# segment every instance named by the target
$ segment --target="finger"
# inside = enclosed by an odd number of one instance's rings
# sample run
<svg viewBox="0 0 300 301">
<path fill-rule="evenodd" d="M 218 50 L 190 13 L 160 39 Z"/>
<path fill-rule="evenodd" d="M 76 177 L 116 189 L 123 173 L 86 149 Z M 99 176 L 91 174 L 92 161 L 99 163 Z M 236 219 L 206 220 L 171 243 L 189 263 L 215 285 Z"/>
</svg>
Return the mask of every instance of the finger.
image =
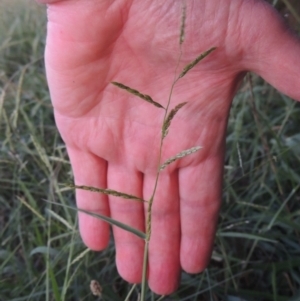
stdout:
<svg viewBox="0 0 300 301">
<path fill-rule="evenodd" d="M 255 20 L 260 20 L 256 27 L 253 24 L 253 20 L 249 21 L 248 27 L 248 36 L 251 32 L 250 46 L 248 52 L 249 56 L 246 68 L 257 73 L 279 90 L 295 99 L 300 100 L 300 41 L 298 37 L 288 29 L 282 18 L 269 6 L 264 3 L 260 3 L 254 7 Z"/>
<path fill-rule="evenodd" d="M 140 282 L 142 277 L 142 267 L 144 247 L 144 240 L 129 232 L 117 227 L 113 227 L 114 236 L 116 248 L 116 262 L 119 274 L 127 281 L 133 283 Z M 113 196 L 109 196 L 109 200 L 111 213 L 111 217 L 123 223 L 144 232 L 144 203 L 137 201 Z M 136 171 L 131 171 L 120 168 L 122 167 L 109 165 L 108 170 L 108 187 L 115 190 L 142 198 L 142 188 L 143 178 L 142 174 Z"/>
<path fill-rule="evenodd" d="M 178 285 L 180 273 L 179 253 L 180 245 L 180 231 L 179 208 L 178 183 L 178 177 L 177 172 L 173 172 L 171 175 L 165 172 L 162 172 L 159 178 L 158 184 L 153 202 L 151 220 L 151 235 L 149 247 L 148 274 L 148 283 L 151 289 L 156 293 L 162 295 L 166 295 L 175 291 Z M 151 197 L 155 183 L 155 176 L 148 175 L 144 177 L 144 196 L 148 199 Z"/>
<path fill-rule="evenodd" d="M 38 2 L 44 4 L 51 4 L 59 2 L 65 1 L 67 0 L 35 0 Z"/>
<path fill-rule="evenodd" d="M 83 185 L 92 186 L 100 188 L 106 188 L 106 182 L 107 166 L 106 161 L 103 160 L 90 153 L 78 150 L 72 148 L 68 148 L 68 152 L 74 174 L 75 184 L 78 185 Z M 105 248 L 109 241 L 109 226 L 106 222 L 86 214 L 80 212 L 78 213 L 79 221 L 79 228 L 81 236 L 85 244 L 90 248 L 94 250 L 101 250 Z M 105 195 L 98 193 L 77 189 L 76 192 L 76 202 L 78 208 L 86 210 L 104 215 L 109 216 L 109 210 L 107 198 Z"/>
<path fill-rule="evenodd" d="M 205 269 L 209 261 L 211 254 L 213 244 L 220 205 L 221 197 L 222 172 L 223 156 L 208 158 L 198 166 L 194 167 L 187 167 L 180 169 L 179 174 L 180 215 L 181 217 L 181 237 L 180 260 L 182 268 L 189 273 L 198 273 Z"/>
</svg>

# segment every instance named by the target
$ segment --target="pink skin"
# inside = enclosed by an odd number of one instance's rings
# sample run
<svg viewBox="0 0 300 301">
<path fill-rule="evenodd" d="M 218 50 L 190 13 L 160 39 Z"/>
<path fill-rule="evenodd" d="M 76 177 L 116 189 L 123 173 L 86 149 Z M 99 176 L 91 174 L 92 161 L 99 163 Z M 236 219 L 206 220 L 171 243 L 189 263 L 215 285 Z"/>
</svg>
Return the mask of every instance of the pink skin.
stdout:
<svg viewBox="0 0 300 301">
<path fill-rule="evenodd" d="M 164 111 L 113 86 L 110 82 L 117 81 L 150 95 L 157 102 L 166 105 L 179 53 L 178 37 L 180 24 L 181 1 L 109 0 L 77 0 L 51 1 L 41 0 L 48 5 L 48 30 L 46 52 L 47 75 L 58 128 L 66 144 L 73 169 L 76 184 L 110 188 L 148 199 L 152 192 L 156 173 L 159 142 Z M 190 273 L 197 273 L 203 270 L 209 262 L 220 207 L 225 133 L 230 105 L 245 70 L 256 72 L 281 91 L 300 101 L 300 43 L 285 27 L 275 11 L 264 2 L 252 0 L 213 0 L 191 1 L 187 3 L 186 35 L 179 70 L 196 58 L 202 52 L 216 45 L 217 49 L 177 83 L 171 102 L 171 108 L 181 102 L 189 102 L 174 118 L 163 148 L 163 161 L 180 151 L 198 145 L 204 148 L 198 152 L 174 163 L 162 172 L 154 202 L 152 218 L 152 234 L 149 253 L 149 286 L 157 294 L 170 294 L 177 288 L 181 268 Z M 145 219 L 145 206 L 141 203 L 79 190 L 75 194 L 78 207 L 106 215 L 144 231 Z M 117 250 L 116 261 L 120 275 L 131 283 L 141 282 L 144 241 L 114 226 L 113 231 Z M 109 239 L 109 225 L 85 214 L 79 214 L 80 230 L 84 243 L 93 250 L 102 250 L 107 246 Z"/>
</svg>

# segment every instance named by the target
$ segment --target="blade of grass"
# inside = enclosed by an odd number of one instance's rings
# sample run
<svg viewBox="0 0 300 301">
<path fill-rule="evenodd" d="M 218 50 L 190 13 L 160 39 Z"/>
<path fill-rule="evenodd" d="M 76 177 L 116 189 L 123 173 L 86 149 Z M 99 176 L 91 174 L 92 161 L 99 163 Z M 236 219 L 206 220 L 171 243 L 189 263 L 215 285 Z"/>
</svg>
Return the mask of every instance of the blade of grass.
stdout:
<svg viewBox="0 0 300 301">
<path fill-rule="evenodd" d="M 54 272 L 50 264 L 48 267 L 48 271 L 50 279 L 52 285 L 52 289 L 54 297 L 55 300 L 58 301 L 62 301 L 60 295 L 59 287 L 57 282 L 55 276 Z M 49 295 L 49 291 L 48 294 L 46 295 Z"/>
<path fill-rule="evenodd" d="M 278 241 L 268 238 L 258 235 L 246 233 L 234 232 L 217 232 L 217 236 L 221 237 L 225 237 L 240 238 L 254 240 L 263 241 L 273 243 L 278 243 Z"/>
<path fill-rule="evenodd" d="M 284 208 L 288 202 L 296 192 L 299 189 L 300 185 L 299 183 L 296 188 L 292 189 L 292 190 L 288 196 L 277 211 L 274 215 L 272 219 L 267 227 L 267 230 L 270 230 L 273 226 L 276 220 L 281 212 Z"/>
<path fill-rule="evenodd" d="M 5 89 L 1 89 L 0 92 L 1 90 L 0 97 L 0 125 L 2 120 L 2 116 L 4 101 L 5 97 L 6 93 L 5 94 Z"/>
<path fill-rule="evenodd" d="M 66 295 L 71 279 L 69 279 L 70 270 L 71 266 L 72 258 L 74 251 L 74 245 L 72 242 L 70 245 L 68 257 L 66 267 L 64 281 L 61 294 L 61 300 L 64 301 L 65 301 Z M 71 241 L 74 241 L 74 238 L 75 232 L 73 232 L 71 237 Z M 77 217 L 76 219 L 75 228 L 77 225 Z"/>
<path fill-rule="evenodd" d="M 31 138 L 34 145 L 39 156 L 41 160 L 46 166 L 49 172 L 52 173 L 52 167 L 48 157 L 46 151 L 41 145 L 38 141 L 36 137 L 32 135 L 31 134 Z"/>
<path fill-rule="evenodd" d="M 109 217 L 102 215 L 98 213 L 95 213 L 82 209 L 66 205 L 63 205 L 59 203 L 53 202 L 47 200 L 43 200 L 46 202 L 54 205 L 63 207 L 76 211 L 82 212 L 94 217 L 102 220 L 107 222 L 108 223 L 113 226 L 116 226 L 134 234 L 139 237 L 143 239 L 147 238 L 146 237 L 145 233 L 142 232 L 134 228 L 120 222 Z"/>
<path fill-rule="evenodd" d="M 17 88 L 17 90 L 15 102 L 15 108 L 12 114 L 12 125 L 13 129 L 15 129 L 17 128 L 17 124 L 20 108 L 21 97 L 22 87 L 24 79 L 25 74 L 27 70 L 27 66 L 23 67 L 21 72 Z"/>
<path fill-rule="evenodd" d="M 125 300 L 123 301 L 129 301 L 129 300 L 131 296 L 134 291 L 135 287 L 136 289 L 137 284 L 136 284 L 132 285 L 132 286 L 128 294 L 127 295 Z"/>
<path fill-rule="evenodd" d="M 75 257 L 71 263 L 71 265 L 75 264 L 77 262 L 81 259 L 88 253 L 92 250 L 88 248 L 87 248 L 77 256 Z"/>
<path fill-rule="evenodd" d="M 31 251 L 29 255 L 30 256 L 32 256 L 36 254 L 41 254 L 46 255 L 48 252 L 49 256 L 53 257 L 57 256 L 59 252 L 55 249 L 53 248 L 49 248 L 46 246 L 40 246 L 38 247 L 37 247 L 32 250 Z"/>
<path fill-rule="evenodd" d="M 276 301 L 278 300 L 277 297 L 278 294 L 277 294 L 276 273 L 276 267 L 273 263 L 272 268 L 272 276 L 271 278 L 273 294 L 273 300 Z"/>
<path fill-rule="evenodd" d="M 74 231 L 74 228 L 66 221 L 67 220 L 63 218 L 52 210 L 47 208 L 46 207 L 46 212 L 54 218 L 64 225 L 69 229 L 72 231 Z"/>
<path fill-rule="evenodd" d="M 46 220 L 43 216 L 28 203 L 26 202 L 24 197 L 21 197 L 17 196 L 17 199 L 25 206 L 36 216 L 42 221 L 45 222 Z"/>
</svg>

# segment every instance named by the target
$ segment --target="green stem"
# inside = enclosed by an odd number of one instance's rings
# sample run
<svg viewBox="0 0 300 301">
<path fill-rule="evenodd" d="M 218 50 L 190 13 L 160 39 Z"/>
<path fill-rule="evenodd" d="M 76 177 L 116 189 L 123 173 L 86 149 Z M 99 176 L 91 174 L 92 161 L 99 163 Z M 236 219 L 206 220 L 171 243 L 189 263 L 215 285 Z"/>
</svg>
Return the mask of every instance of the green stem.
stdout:
<svg viewBox="0 0 300 301">
<path fill-rule="evenodd" d="M 145 301 L 146 287 L 147 268 L 148 262 L 148 255 L 149 243 L 151 235 L 151 226 L 152 208 L 154 197 L 157 189 L 158 181 L 160 173 L 160 169 L 162 156 L 163 142 L 164 139 L 163 134 L 163 126 L 166 120 L 171 100 L 174 88 L 175 85 L 179 78 L 176 75 L 178 69 L 182 54 L 182 50 L 180 45 L 180 54 L 178 58 L 177 65 L 176 64 L 174 79 L 171 87 L 165 112 L 162 125 L 162 131 L 159 150 L 158 164 L 157 171 L 154 188 L 151 196 L 148 203 L 147 215 L 146 230 L 146 234 L 144 254 L 143 263 L 142 288 L 141 286 L 141 301 Z"/>
<path fill-rule="evenodd" d="M 146 284 L 147 272 L 148 258 L 149 240 L 146 240 L 145 243 L 144 255 L 143 262 L 143 270 L 142 279 L 141 296 L 141 301 L 143 301 L 145 300 L 146 290 Z"/>
<path fill-rule="evenodd" d="M 159 154 L 157 172 L 155 183 L 154 187 L 153 192 L 149 201 L 147 213 L 147 229 L 146 234 L 147 238 L 145 238 L 149 241 L 150 240 L 151 232 L 151 218 L 152 206 L 155 194 L 157 189 L 158 181 L 160 173 L 161 160 L 162 156 L 163 143 L 164 139 L 163 135 L 162 133 L 160 143 Z M 175 73 L 173 82 L 171 87 L 165 112 L 162 125 L 162 128 L 166 120 L 171 100 L 175 84 L 176 84 L 179 78 L 176 77 L 177 70 L 181 59 L 182 53 L 181 46 L 180 48 L 180 53 L 175 70 Z"/>
</svg>

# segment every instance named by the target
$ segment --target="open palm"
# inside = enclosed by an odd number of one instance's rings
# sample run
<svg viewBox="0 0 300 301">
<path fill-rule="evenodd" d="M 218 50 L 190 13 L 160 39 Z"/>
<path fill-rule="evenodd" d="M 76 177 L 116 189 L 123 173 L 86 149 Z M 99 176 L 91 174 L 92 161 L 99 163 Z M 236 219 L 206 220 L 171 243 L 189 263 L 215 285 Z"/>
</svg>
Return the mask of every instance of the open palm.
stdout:
<svg viewBox="0 0 300 301">
<path fill-rule="evenodd" d="M 112 85 L 112 81 L 120 82 L 151 96 L 157 102 L 166 106 L 180 52 L 179 45 L 179 35 L 181 8 L 181 1 L 85 0 L 52 1 L 42 0 L 48 3 L 48 30 L 46 52 L 47 75 L 58 128 L 66 144 L 73 169 L 76 184 L 113 189 L 148 199 L 153 190 L 157 169 L 161 129 L 164 111 Z M 228 115 L 232 99 L 245 70 L 257 72 L 277 88 L 295 98 L 300 99 L 300 44 L 285 27 L 271 8 L 261 1 L 231 0 L 204 0 L 200 1 L 187 1 L 186 33 L 177 73 L 200 54 L 213 46 L 218 48 L 176 83 L 170 105 L 171 109 L 180 102 L 188 102 L 178 113 L 174 119 L 164 143 L 162 161 L 185 149 L 198 145 L 203 147 L 199 152 L 177 161 L 161 173 L 153 207 L 152 222 L 152 232 L 149 254 L 149 286 L 156 292 L 162 294 L 170 293 L 176 289 L 181 266 L 187 272 L 195 273 L 205 269 L 210 257 L 221 198 L 222 172 L 225 133 Z M 109 216 L 143 231 L 145 227 L 145 204 L 85 191 L 76 191 L 77 207 Z M 130 233 L 114 227 L 117 266 L 121 276 L 130 282 L 141 281 L 144 242 Z M 80 232 L 85 243 L 92 249 L 100 250 L 106 247 L 109 239 L 109 229 L 106 223 L 84 214 L 79 214 Z"/>
</svg>

